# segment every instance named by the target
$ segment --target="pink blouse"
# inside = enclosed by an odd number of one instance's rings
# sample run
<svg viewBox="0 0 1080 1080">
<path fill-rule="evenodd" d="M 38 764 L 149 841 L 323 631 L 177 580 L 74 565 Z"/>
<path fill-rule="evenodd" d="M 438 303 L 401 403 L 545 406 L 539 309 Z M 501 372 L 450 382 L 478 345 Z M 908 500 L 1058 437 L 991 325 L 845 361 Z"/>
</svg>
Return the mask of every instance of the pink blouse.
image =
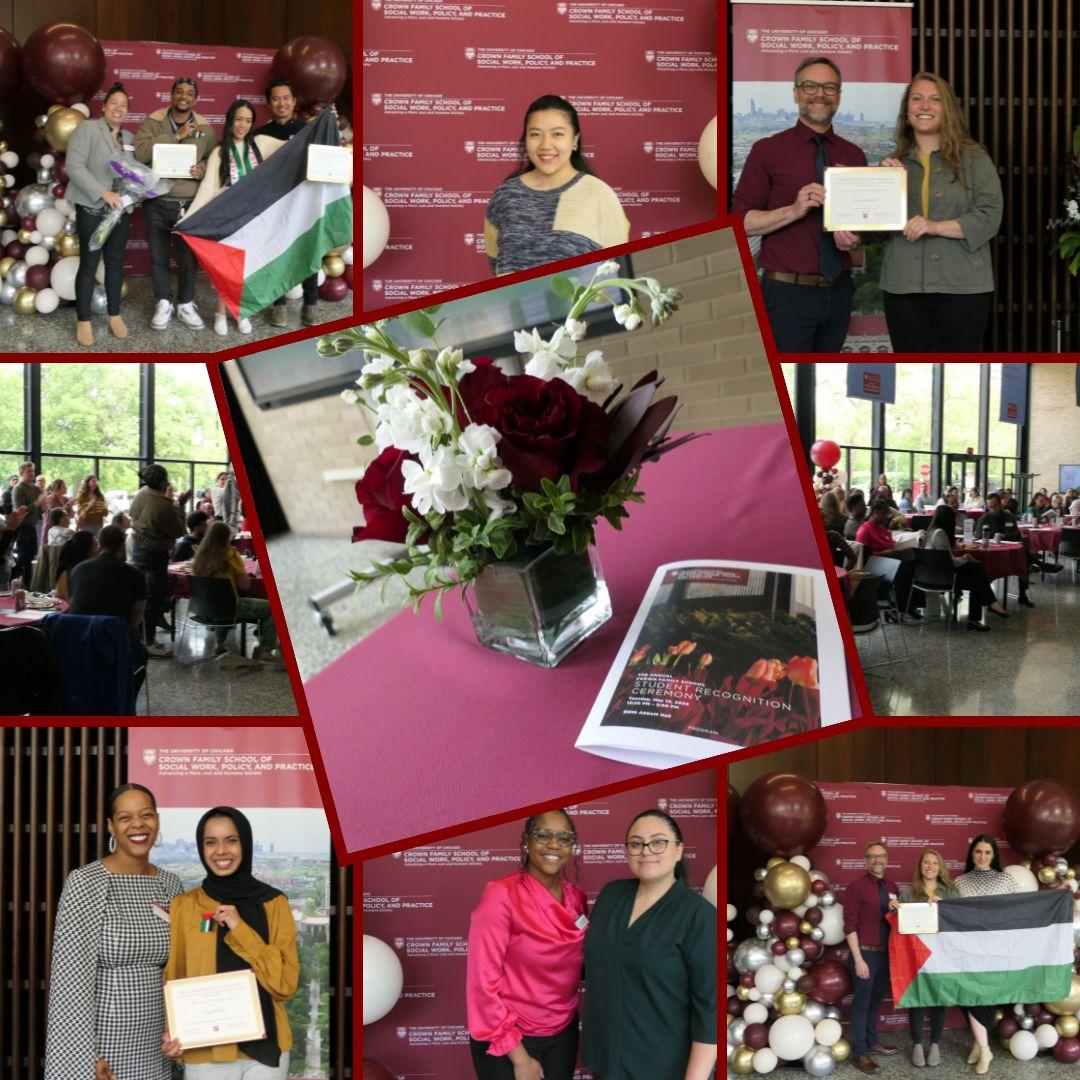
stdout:
<svg viewBox="0 0 1080 1080">
<path fill-rule="evenodd" d="M 469 925 L 466 996 L 468 1027 L 473 1039 L 490 1042 L 489 1055 L 504 1056 L 527 1035 L 543 1036 L 556 1034 L 568 1025 L 576 1009 L 578 985 L 582 975 L 584 930 L 587 901 L 585 891 L 564 879 L 562 904 L 536 879 L 523 870 L 487 884 Z"/>
</svg>

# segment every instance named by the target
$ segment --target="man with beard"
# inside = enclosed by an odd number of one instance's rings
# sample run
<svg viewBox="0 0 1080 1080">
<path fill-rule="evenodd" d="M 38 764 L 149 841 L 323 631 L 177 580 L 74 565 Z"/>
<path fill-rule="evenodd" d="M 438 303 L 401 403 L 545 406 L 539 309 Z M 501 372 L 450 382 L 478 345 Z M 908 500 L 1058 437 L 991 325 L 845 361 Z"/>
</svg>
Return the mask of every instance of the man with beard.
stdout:
<svg viewBox="0 0 1080 1080">
<path fill-rule="evenodd" d="M 759 264 L 765 273 L 760 286 L 776 345 L 780 352 L 839 352 L 843 344 L 850 320 L 853 291 L 850 254 L 859 242 L 858 234 L 840 231 L 830 233 L 823 230 L 824 170 L 827 166 L 866 166 L 864 151 L 836 134 L 831 125 L 841 99 L 841 73 L 834 62 L 822 56 L 805 59 L 795 72 L 793 96 L 800 113 L 795 127 L 756 142 L 750 151 L 732 201 L 731 213 L 741 215 L 748 236 L 762 236 Z"/>
<path fill-rule="evenodd" d="M 193 199 L 204 174 L 206 160 L 217 141 L 208 119 L 193 111 L 198 94 L 195 80 L 180 76 L 172 85 L 170 106 L 150 113 L 140 124 L 135 140 L 135 158 L 144 164 L 151 166 L 154 146 L 158 144 L 193 144 L 196 148 L 196 163 L 191 167 L 190 178 L 175 179 L 166 195 L 144 201 L 143 210 L 146 237 L 151 259 L 151 273 L 156 305 L 151 325 L 154 330 L 165 330 L 173 315 L 169 261 L 173 229 Z M 192 329 L 201 329 L 204 324 L 195 306 L 195 257 L 187 242 L 177 236 L 174 253 L 178 267 L 177 312 L 179 319 Z"/>
</svg>

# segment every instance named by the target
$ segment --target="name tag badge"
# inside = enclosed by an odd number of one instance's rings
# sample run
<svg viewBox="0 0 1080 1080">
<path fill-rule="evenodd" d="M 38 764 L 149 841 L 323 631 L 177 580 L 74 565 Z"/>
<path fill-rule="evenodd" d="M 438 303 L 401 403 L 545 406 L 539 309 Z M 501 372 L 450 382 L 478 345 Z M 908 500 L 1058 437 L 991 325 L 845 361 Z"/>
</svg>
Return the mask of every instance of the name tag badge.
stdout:
<svg viewBox="0 0 1080 1080">
<path fill-rule="evenodd" d="M 896 900 L 898 896 L 894 893 L 889 893 L 887 897 L 891 900 Z"/>
<path fill-rule="evenodd" d="M 585 914 L 580 914 L 575 922 L 576 929 L 584 930 L 589 926 L 589 920 Z"/>
<path fill-rule="evenodd" d="M 152 902 L 152 908 L 153 914 L 167 924 L 170 922 L 169 910 L 158 902 Z"/>
</svg>

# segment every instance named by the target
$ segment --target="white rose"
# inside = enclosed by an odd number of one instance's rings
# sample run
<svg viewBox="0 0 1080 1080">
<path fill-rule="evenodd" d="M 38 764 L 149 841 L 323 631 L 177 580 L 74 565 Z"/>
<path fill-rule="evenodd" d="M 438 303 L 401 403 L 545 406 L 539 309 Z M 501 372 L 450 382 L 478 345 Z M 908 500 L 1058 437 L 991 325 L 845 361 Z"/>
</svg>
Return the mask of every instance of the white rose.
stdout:
<svg viewBox="0 0 1080 1080">
<path fill-rule="evenodd" d="M 454 458 L 454 462 L 461 472 L 464 484 L 482 490 L 490 489 L 497 490 L 509 486 L 512 480 L 509 470 L 505 469 L 497 454 L 497 444 L 501 437 L 500 433 L 488 425 L 470 424 L 463 432 L 458 442 L 458 452 Z"/>
<path fill-rule="evenodd" d="M 568 318 L 565 325 L 565 329 L 574 342 L 582 341 L 587 332 L 587 324 L 581 321 L 570 318 Z"/>
<path fill-rule="evenodd" d="M 552 351 L 545 349 L 534 354 L 525 366 L 524 373 L 544 380 L 549 381 L 561 372 L 562 361 L 558 354 Z"/>
<path fill-rule="evenodd" d="M 625 325 L 627 319 L 631 311 L 631 306 L 625 303 L 613 306 L 613 315 L 618 325 Z"/>
<path fill-rule="evenodd" d="M 421 454 L 421 462 L 407 460 L 402 462 L 403 491 L 411 497 L 411 502 L 418 513 L 425 515 L 433 510 L 442 514 L 465 509 L 470 503 L 461 486 L 462 480 L 461 472 L 454 463 L 448 447 L 441 447 L 433 453 L 429 448 Z"/>
<path fill-rule="evenodd" d="M 543 348 L 544 343 L 536 329 L 529 331 L 520 330 L 514 332 L 515 350 L 520 353 L 533 353 L 538 351 Z"/>
</svg>

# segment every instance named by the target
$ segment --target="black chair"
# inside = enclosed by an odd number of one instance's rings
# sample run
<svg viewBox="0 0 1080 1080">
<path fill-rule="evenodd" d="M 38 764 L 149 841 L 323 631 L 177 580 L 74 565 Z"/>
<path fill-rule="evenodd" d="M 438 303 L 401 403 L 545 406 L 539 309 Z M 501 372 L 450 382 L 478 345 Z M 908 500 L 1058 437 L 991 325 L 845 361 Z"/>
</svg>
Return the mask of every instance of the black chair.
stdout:
<svg viewBox="0 0 1080 1080">
<path fill-rule="evenodd" d="M 24 715 L 35 716 L 60 715 L 64 712 L 55 653 L 50 639 L 43 629 L 29 625 L 0 629 L 0 669 L 6 673 L 18 673 L 18 678 L 4 679 L 3 706 L 7 715 Z"/>
<path fill-rule="evenodd" d="M 871 575 L 859 582 L 851 596 L 846 599 L 846 607 L 853 634 L 857 639 L 861 637 L 870 637 L 876 630 L 880 630 L 885 646 L 887 660 L 871 664 L 863 662 L 860 656 L 860 663 L 864 672 L 870 671 L 887 663 L 895 680 L 895 668 L 889 641 L 882 620 L 882 609 L 879 602 L 880 591 L 884 582 L 884 578 Z"/>
<path fill-rule="evenodd" d="M 863 566 L 866 572 L 882 579 L 879 585 L 878 596 L 878 605 L 880 610 L 891 615 L 890 621 L 898 624 L 902 623 L 895 586 L 895 579 L 902 564 L 900 559 L 885 556 L 875 555 L 868 558 Z M 906 637 L 901 636 L 904 646 L 904 660 L 911 660 L 910 650 Z"/>
<path fill-rule="evenodd" d="M 1059 559 L 1072 559 L 1072 572 L 1073 583 L 1077 582 L 1077 565 L 1080 560 L 1080 529 L 1071 530 L 1067 529 L 1063 532 L 1058 554 Z"/>
<path fill-rule="evenodd" d="M 915 553 L 914 577 L 912 585 L 912 591 L 917 588 L 928 594 L 936 594 L 951 599 L 950 623 L 955 623 L 957 618 L 958 599 L 956 587 L 956 572 L 951 552 L 934 549 L 917 549 Z M 908 611 L 910 608 L 911 596 L 909 592 L 908 603 Z"/>
<path fill-rule="evenodd" d="M 190 576 L 191 592 L 177 650 L 178 655 L 182 650 L 184 638 L 188 625 L 193 624 L 195 628 L 214 631 L 231 630 L 239 625 L 241 634 L 240 650 L 242 655 L 246 655 L 246 622 L 237 619 L 237 597 L 231 583 L 228 579 Z"/>
</svg>

